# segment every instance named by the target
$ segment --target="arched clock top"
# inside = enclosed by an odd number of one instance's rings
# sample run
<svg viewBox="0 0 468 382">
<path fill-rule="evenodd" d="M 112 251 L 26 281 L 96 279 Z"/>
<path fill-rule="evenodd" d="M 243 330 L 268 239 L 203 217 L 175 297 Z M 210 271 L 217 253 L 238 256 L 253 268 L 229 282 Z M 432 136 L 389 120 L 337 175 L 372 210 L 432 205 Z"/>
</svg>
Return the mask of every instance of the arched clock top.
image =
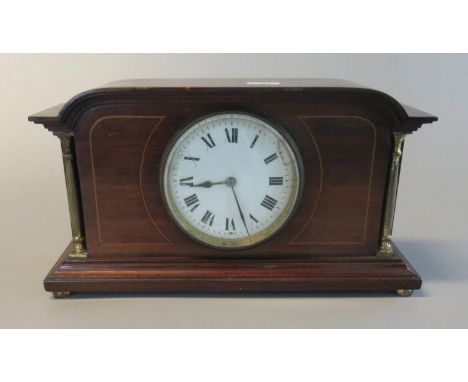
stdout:
<svg viewBox="0 0 468 382">
<path fill-rule="evenodd" d="M 406 134 L 416 130 L 424 124 L 436 121 L 437 117 L 414 108 L 400 103 L 388 94 L 348 81 L 331 79 L 197 79 L 187 80 L 161 79 L 159 80 L 130 80 L 113 82 L 102 87 L 82 92 L 65 103 L 32 115 L 28 119 L 34 123 L 41 124 L 57 135 L 73 135 L 79 120 L 84 114 L 95 107 L 112 104 L 122 104 L 129 105 L 153 103 L 162 97 L 168 99 L 176 98 L 205 97 L 209 101 L 216 103 L 218 98 L 228 93 L 234 104 L 241 102 L 243 97 L 248 96 L 257 97 L 274 102 L 301 97 L 316 97 L 332 101 L 336 103 L 353 101 L 358 101 L 370 108 L 374 105 L 383 105 L 393 112 L 398 122 L 394 130 Z"/>
</svg>

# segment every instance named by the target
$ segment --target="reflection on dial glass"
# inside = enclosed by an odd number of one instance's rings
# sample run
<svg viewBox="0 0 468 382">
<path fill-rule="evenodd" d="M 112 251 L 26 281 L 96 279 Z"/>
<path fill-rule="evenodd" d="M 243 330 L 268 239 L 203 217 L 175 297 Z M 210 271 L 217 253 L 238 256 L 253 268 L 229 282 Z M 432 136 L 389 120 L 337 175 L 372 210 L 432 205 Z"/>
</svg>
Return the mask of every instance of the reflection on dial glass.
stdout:
<svg viewBox="0 0 468 382">
<path fill-rule="evenodd" d="M 236 113 L 224 113 L 205 118 L 187 128 L 177 139 L 170 149 L 165 162 L 163 184 L 165 200 L 171 214 L 181 228 L 192 237 L 208 245 L 220 248 L 240 248 L 255 245 L 272 236 L 288 219 L 297 201 L 301 183 L 300 158 L 289 139 L 279 130 L 263 120 L 246 114 Z"/>
</svg>

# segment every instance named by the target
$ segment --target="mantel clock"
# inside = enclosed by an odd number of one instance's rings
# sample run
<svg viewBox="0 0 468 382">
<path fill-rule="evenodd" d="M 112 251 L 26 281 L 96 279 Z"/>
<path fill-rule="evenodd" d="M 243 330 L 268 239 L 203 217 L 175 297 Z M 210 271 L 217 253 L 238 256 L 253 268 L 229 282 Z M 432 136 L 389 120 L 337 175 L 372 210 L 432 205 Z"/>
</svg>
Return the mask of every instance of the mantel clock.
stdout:
<svg viewBox="0 0 468 382">
<path fill-rule="evenodd" d="M 145 80 L 121 81 L 79 94 L 66 103 L 31 116 L 29 120 L 43 125 L 61 140 L 73 239 L 45 279 L 45 288 L 61 298 L 76 292 L 229 291 L 393 291 L 402 296 L 421 286 L 421 279 L 391 240 L 401 158 L 405 136 L 438 118 L 401 104 L 386 94 L 347 81 L 302 79 L 270 80 L 197 79 L 193 80 Z"/>
</svg>

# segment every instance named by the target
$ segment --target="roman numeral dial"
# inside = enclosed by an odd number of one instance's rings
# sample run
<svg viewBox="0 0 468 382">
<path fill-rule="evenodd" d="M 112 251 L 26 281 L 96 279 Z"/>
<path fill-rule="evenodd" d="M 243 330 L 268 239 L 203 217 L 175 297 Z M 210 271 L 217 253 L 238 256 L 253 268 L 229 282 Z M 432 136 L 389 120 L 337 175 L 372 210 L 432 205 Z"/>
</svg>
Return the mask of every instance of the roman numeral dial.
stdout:
<svg viewBox="0 0 468 382">
<path fill-rule="evenodd" d="M 215 216 L 211 211 L 207 210 L 201 219 L 202 222 L 206 224 L 208 223 L 211 227 L 213 224 Z"/>
<path fill-rule="evenodd" d="M 200 206 L 200 203 L 196 194 L 193 194 L 185 198 L 184 199 L 185 205 L 190 208 L 191 208 L 190 211 L 192 212 Z"/>
<path fill-rule="evenodd" d="M 262 206 L 270 210 L 271 212 L 276 205 L 278 201 L 272 197 L 266 194 L 262 202 L 261 203 Z"/>
<path fill-rule="evenodd" d="M 269 177 L 269 185 L 283 185 L 283 177 Z"/>
<path fill-rule="evenodd" d="M 238 128 L 232 128 L 229 130 L 226 128 L 224 129 L 226 134 L 227 140 L 230 143 L 238 143 Z"/>
<path fill-rule="evenodd" d="M 225 223 L 225 230 L 228 231 L 235 231 L 236 229 L 235 223 L 233 218 L 226 218 Z"/>
<path fill-rule="evenodd" d="M 167 149 L 162 165 L 162 183 L 164 206 L 180 230 L 191 238 L 218 250 L 227 249 L 238 249 L 258 245 L 274 235 L 288 220 L 297 203 L 302 181 L 300 155 L 292 142 L 283 129 L 277 128 L 268 122 L 251 115 L 239 113 L 220 113 L 203 118 L 182 130 Z M 153 199 L 158 202 L 157 187 Z M 213 252 L 213 254 L 222 256 L 223 252 Z"/>
<path fill-rule="evenodd" d="M 254 222 L 257 223 L 259 223 L 259 221 L 251 214 L 249 214 L 250 219 Z"/>
<path fill-rule="evenodd" d="M 183 178 L 179 180 L 179 184 L 182 185 L 189 186 L 193 186 L 193 177 L 185 177 L 187 178 Z"/>
<path fill-rule="evenodd" d="M 255 145 L 259 137 L 258 133 L 256 136 L 255 134 L 255 136 L 251 144 L 250 143 L 250 148 L 253 148 Z"/>
<path fill-rule="evenodd" d="M 184 160 L 194 161 L 196 162 L 200 160 L 200 158 L 198 157 L 184 156 Z"/>
<path fill-rule="evenodd" d="M 210 148 L 212 148 L 216 145 L 210 133 L 209 132 L 206 136 L 202 136 L 201 138 L 204 143 Z"/>
<path fill-rule="evenodd" d="M 274 153 L 270 155 L 264 159 L 264 163 L 266 164 L 270 164 L 268 163 L 272 162 L 278 158 L 278 155 L 275 153 Z"/>
</svg>

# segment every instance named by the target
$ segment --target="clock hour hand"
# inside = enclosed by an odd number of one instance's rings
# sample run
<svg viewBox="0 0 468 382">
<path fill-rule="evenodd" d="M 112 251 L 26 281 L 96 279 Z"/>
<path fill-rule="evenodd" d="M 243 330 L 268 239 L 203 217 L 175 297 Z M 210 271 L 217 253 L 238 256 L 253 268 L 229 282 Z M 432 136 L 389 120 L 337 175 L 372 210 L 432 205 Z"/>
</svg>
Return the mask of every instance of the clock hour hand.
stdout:
<svg viewBox="0 0 468 382">
<path fill-rule="evenodd" d="M 218 182 L 204 181 L 206 182 L 204 182 L 197 184 L 191 184 L 190 187 L 196 187 L 209 188 L 213 186 L 213 185 L 226 184 L 226 181 Z"/>
</svg>

